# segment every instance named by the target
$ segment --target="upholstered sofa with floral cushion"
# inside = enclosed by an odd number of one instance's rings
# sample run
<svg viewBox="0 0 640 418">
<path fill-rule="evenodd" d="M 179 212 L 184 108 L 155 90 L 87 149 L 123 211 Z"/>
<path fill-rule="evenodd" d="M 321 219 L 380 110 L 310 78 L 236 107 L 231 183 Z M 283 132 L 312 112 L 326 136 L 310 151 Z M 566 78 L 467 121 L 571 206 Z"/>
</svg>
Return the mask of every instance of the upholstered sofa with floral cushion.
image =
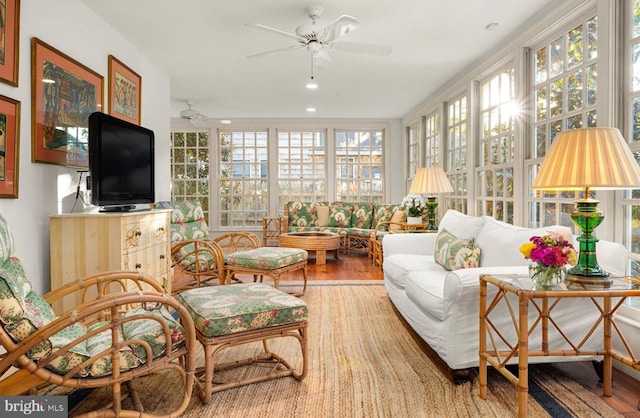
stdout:
<svg viewBox="0 0 640 418">
<path fill-rule="evenodd" d="M 391 220 L 395 212 L 400 210 L 399 205 L 381 205 L 369 203 L 329 202 L 308 202 L 290 201 L 284 205 L 284 232 L 325 231 L 337 233 L 341 236 L 341 249 L 349 251 L 354 250 L 370 251 L 370 240 L 374 230 L 379 222 Z"/>
<path fill-rule="evenodd" d="M 484 274 L 527 275 L 529 263 L 518 250 L 533 235 L 545 235 L 551 231 L 561 234 L 571 242 L 576 242 L 569 228 L 557 225 L 538 228 L 524 228 L 505 223 L 488 216 L 478 217 L 469 216 L 450 209 L 441 220 L 437 234 L 388 234 L 382 240 L 384 256 L 383 266 L 385 287 L 389 297 L 399 312 L 422 339 L 430 346 L 452 371 L 452 379 L 460 381 L 472 377 L 469 368 L 479 366 L 479 277 Z M 581 341 L 600 314 L 592 302 L 582 299 L 566 299 L 554 309 L 553 317 L 572 341 Z M 625 275 L 626 251 L 621 244 L 600 240 L 597 245 L 598 263 L 613 276 Z M 495 327 L 511 337 L 513 329 L 510 312 L 501 303 L 492 317 Z M 550 346 L 562 349 L 569 343 L 550 325 Z M 602 348 L 603 332 L 595 332 L 586 343 L 585 350 Z M 545 362 L 582 360 L 586 358 L 566 357 L 532 357 L 531 362 Z M 540 347 L 540 332 L 530 335 L 529 347 Z M 495 286 L 488 288 L 488 301 L 495 295 Z M 531 307 L 529 323 L 533 323 L 537 313 Z M 503 350 L 507 347 L 500 343 Z"/>
</svg>

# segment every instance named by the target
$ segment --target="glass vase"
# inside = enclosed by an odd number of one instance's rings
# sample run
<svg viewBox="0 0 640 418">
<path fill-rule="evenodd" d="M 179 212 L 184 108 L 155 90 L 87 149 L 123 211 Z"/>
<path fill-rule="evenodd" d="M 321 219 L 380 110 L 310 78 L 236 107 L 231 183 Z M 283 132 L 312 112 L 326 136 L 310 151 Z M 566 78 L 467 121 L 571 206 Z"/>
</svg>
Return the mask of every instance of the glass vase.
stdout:
<svg viewBox="0 0 640 418">
<path fill-rule="evenodd" d="M 536 263 L 531 263 L 529 266 L 529 275 L 537 289 L 550 289 L 560 284 L 565 279 L 565 266 L 547 266 Z"/>
</svg>

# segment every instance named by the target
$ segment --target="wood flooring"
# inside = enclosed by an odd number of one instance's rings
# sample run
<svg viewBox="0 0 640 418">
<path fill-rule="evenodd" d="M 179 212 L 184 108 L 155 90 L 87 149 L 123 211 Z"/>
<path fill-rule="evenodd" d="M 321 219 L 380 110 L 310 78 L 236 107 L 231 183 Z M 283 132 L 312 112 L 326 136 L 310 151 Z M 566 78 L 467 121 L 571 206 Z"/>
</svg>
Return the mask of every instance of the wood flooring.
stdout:
<svg viewBox="0 0 640 418">
<path fill-rule="evenodd" d="M 604 398 L 599 380 L 590 361 L 585 362 L 578 362 L 556 363 L 556 367 L 569 376 L 598 395 L 609 405 L 627 418 L 640 418 L 640 381 L 636 380 L 628 375 L 616 369 L 613 374 L 613 396 Z M 371 260 L 366 254 L 355 252 L 351 254 L 344 254 L 340 252 L 338 260 L 334 260 L 332 255 L 327 254 L 327 265 L 316 265 L 311 253 L 308 268 L 308 281 L 319 280 L 383 280 L 382 270 L 374 266 Z M 303 276 L 293 274 L 282 280 L 301 280 Z"/>
</svg>

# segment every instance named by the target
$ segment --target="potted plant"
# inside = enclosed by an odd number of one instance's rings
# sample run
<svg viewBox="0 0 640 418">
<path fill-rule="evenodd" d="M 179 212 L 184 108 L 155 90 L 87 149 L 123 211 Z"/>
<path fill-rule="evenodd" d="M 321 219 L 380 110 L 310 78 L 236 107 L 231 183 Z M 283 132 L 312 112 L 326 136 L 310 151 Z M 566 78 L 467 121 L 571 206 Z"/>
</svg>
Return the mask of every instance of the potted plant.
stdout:
<svg viewBox="0 0 640 418">
<path fill-rule="evenodd" d="M 425 202 L 421 195 L 415 194 L 409 194 L 403 198 L 402 205 L 403 209 L 407 212 L 407 224 L 418 224 L 423 222 L 423 218 L 424 212 L 426 208 Z"/>
</svg>

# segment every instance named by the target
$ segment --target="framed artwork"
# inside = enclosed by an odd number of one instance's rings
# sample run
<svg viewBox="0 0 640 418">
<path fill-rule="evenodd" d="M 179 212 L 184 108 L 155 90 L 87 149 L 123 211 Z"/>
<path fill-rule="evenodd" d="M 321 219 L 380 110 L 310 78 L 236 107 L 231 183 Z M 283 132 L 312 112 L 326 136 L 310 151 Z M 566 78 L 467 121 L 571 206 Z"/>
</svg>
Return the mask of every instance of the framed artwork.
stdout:
<svg viewBox="0 0 640 418">
<path fill-rule="evenodd" d="M 112 55 L 109 55 L 108 63 L 109 81 L 108 95 L 109 97 L 109 114 L 130 122 L 140 125 L 141 121 L 141 76 L 136 73 Z"/>
<path fill-rule="evenodd" d="M 37 38 L 32 38 L 31 52 L 32 56 L 32 161 L 81 168 L 88 168 L 88 118 L 91 113 L 103 110 L 104 77 Z"/>
<path fill-rule="evenodd" d="M 0 81 L 18 87 L 18 69 L 19 47 L 19 12 L 20 0 L 0 0 Z"/>
<path fill-rule="evenodd" d="M 20 115 L 20 102 L 4 96 L 0 96 L 0 197 L 18 198 L 18 176 L 19 154 L 19 137 Z"/>
</svg>

